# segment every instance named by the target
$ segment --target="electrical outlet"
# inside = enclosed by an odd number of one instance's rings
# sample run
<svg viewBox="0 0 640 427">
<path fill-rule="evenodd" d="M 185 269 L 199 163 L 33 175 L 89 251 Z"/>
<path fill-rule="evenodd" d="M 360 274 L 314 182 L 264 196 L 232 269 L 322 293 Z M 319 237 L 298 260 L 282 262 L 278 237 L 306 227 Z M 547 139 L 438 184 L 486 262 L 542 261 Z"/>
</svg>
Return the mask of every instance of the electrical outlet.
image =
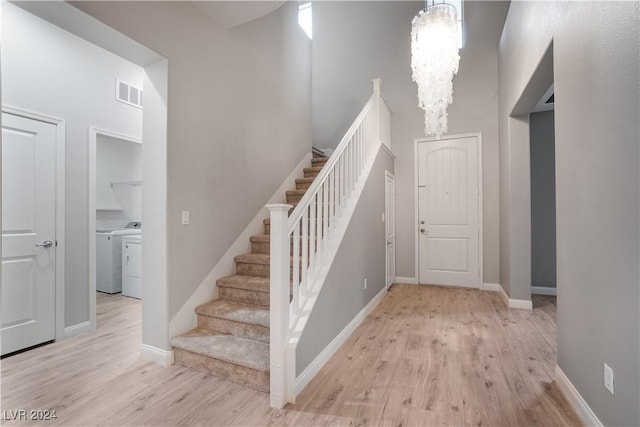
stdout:
<svg viewBox="0 0 640 427">
<path fill-rule="evenodd" d="M 604 366 L 604 385 L 607 390 L 613 395 L 614 395 L 614 374 L 612 368 L 610 367 L 605 363 Z"/>
<path fill-rule="evenodd" d="M 364 281 L 364 288 L 366 291 L 367 287 L 367 278 L 365 278 Z"/>
<path fill-rule="evenodd" d="M 182 211 L 181 216 L 181 224 L 184 225 L 188 225 L 190 222 L 190 215 L 189 211 Z"/>
</svg>

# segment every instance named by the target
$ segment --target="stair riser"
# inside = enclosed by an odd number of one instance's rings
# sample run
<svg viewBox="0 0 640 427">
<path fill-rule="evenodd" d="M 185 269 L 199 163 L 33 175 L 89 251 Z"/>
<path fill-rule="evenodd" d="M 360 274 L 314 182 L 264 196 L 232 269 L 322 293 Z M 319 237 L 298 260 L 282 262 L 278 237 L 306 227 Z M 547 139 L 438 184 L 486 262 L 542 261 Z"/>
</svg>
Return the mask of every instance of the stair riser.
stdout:
<svg viewBox="0 0 640 427">
<path fill-rule="evenodd" d="M 219 299 L 248 304 L 252 304 L 267 307 L 269 307 L 270 301 L 270 297 L 269 293 L 253 291 L 244 289 L 220 287 L 219 290 Z"/>
<path fill-rule="evenodd" d="M 305 190 L 309 188 L 311 186 L 312 182 L 303 182 L 301 183 L 296 183 L 296 190 Z"/>
<path fill-rule="evenodd" d="M 236 274 L 242 275 L 264 277 L 270 277 L 270 266 L 261 264 L 240 263 L 236 262 Z M 292 277 L 293 272 L 291 267 L 290 270 L 290 280 Z"/>
<path fill-rule="evenodd" d="M 323 166 L 327 163 L 328 159 L 313 159 L 311 162 L 311 166 L 314 167 L 325 167 Z"/>
<path fill-rule="evenodd" d="M 304 173 L 304 177 L 307 178 L 313 178 L 317 177 L 317 176 L 319 172 L 317 171 L 305 171 Z"/>
<path fill-rule="evenodd" d="M 268 344 L 270 335 L 269 328 L 259 325 L 254 325 L 213 317 L 201 315 L 199 313 L 197 324 L 199 328 L 223 333 L 264 342 Z"/>
<path fill-rule="evenodd" d="M 297 204 L 301 199 L 304 196 L 302 195 L 287 195 L 286 198 L 287 198 L 287 202 L 288 204 L 295 203 Z"/>
<path fill-rule="evenodd" d="M 263 277 L 270 277 L 270 269 L 269 265 L 258 264 L 242 263 L 236 262 L 236 274 L 243 275 Z"/>
<path fill-rule="evenodd" d="M 251 253 L 258 254 L 270 254 L 270 242 L 251 242 Z M 289 255 L 293 255 L 293 240 L 290 245 L 291 250 Z M 302 240 L 300 240 L 299 247 L 300 250 L 299 253 L 302 254 Z M 312 246 L 310 241 L 308 241 L 308 248 L 311 248 Z"/>
<path fill-rule="evenodd" d="M 270 383 L 269 372 L 260 371 L 194 353 L 180 349 L 174 348 L 174 358 L 175 364 L 194 369 L 240 384 L 259 391 L 268 393 Z"/>
<path fill-rule="evenodd" d="M 268 242 L 251 242 L 251 253 L 258 254 L 269 254 L 270 252 L 270 243 Z"/>
</svg>

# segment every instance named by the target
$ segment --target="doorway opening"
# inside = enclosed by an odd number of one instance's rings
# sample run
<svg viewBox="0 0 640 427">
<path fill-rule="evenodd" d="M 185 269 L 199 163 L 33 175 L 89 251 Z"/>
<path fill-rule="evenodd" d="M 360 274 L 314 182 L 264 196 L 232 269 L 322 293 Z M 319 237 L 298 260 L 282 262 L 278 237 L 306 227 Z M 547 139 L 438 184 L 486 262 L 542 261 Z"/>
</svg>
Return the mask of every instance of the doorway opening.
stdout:
<svg viewBox="0 0 640 427">
<path fill-rule="evenodd" d="M 101 312 L 116 310 L 128 305 L 139 305 L 139 301 L 132 301 L 127 299 L 141 300 L 142 296 L 141 252 L 142 248 L 142 140 L 91 126 L 89 134 L 89 214 L 90 242 L 89 266 L 90 274 L 90 294 L 95 295 L 95 299 L 91 300 L 90 315 L 93 330 L 101 326 L 96 316 L 97 306 L 101 306 Z"/>
<path fill-rule="evenodd" d="M 530 115 L 530 156 L 531 178 L 531 294 L 536 295 L 556 295 L 556 221 L 555 178 L 555 156 L 554 101 L 553 87 L 552 85 Z"/>
</svg>

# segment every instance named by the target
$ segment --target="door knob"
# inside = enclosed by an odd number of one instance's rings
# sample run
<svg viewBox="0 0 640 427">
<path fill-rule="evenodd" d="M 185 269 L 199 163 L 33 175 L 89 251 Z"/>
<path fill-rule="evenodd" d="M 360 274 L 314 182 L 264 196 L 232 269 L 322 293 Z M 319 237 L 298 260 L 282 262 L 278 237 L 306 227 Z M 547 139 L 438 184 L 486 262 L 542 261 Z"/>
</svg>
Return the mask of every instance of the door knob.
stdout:
<svg viewBox="0 0 640 427">
<path fill-rule="evenodd" d="M 391 241 L 387 241 L 387 246 L 389 246 L 393 243 Z"/>
<path fill-rule="evenodd" d="M 422 227 L 420 230 L 421 233 L 424 233 L 425 231 L 424 227 L 423 229 Z"/>
<path fill-rule="evenodd" d="M 424 219 L 423 221 L 422 219 L 420 222 L 421 225 L 424 225 L 425 223 Z"/>
<path fill-rule="evenodd" d="M 43 247 L 48 248 L 52 246 L 53 246 L 53 242 L 50 240 L 45 240 L 44 242 L 34 245 L 37 247 Z"/>
</svg>

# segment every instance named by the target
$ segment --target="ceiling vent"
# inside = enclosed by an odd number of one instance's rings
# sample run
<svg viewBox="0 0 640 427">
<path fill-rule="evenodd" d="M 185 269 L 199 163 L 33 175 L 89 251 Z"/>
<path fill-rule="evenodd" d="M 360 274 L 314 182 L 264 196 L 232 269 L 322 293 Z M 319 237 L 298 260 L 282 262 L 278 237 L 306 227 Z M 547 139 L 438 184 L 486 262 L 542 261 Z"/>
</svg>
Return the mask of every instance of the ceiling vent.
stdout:
<svg viewBox="0 0 640 427">
<path fill-rule="evenodd" d="M 116 78 L 115 93 L 116 100 L 124 103 L 138 108 L 142 108 L 142 97 L 143 91 L 139 88 Z"/>
</svg>

